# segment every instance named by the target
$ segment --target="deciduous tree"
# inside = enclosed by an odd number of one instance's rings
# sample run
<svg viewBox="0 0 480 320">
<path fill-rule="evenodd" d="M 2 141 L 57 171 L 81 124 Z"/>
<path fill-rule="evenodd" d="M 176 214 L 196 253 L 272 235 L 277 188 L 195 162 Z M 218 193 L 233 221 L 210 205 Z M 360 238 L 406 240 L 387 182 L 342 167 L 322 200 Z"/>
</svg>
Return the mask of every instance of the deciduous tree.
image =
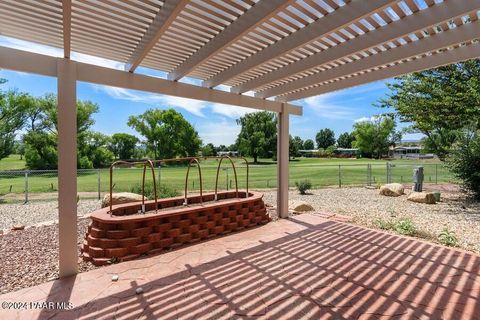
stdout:
<svg viewBox="0 0 480 320">
<path fill-rule="evenodd" d="M 393 108 L 401 122 L 411 123 L 412 132 L 420 132 L 426 136 L 424 146 L 428 151 L 436 153 L 441 159 L 445 158 L 458 138 L 463 128 L 470 127 L 479 128 L 480 118 L 480 60 L 470 60 L 465 62 L 441 67 L 411 74 L 397 78 L 393 83 L 387 84 L 390 90 L 390 94 L 379 102 L 379 107 Z"/>
<path fill-rule="evenodd" d="M 254 163 L 258 163 L 258 157 L 269 157 L 274 155 L 276 151 L 276 137 L 277 127 L 276 129 L 277 120 L 275 114 L 271 112 L 263 111 L 261 112 L 249 113 L 237 120 L 237 124 L 241 125 L 241 130 L 237 138 L 236 144 L 238 145 L 239 150 L 243 155 L 247 155 L 253 157 Z"/>
<path fill-rule="evenodd" d="M 317 147 L 320 149 L 321 148 L 325 149 L 333 145 L 335 145 L 335 136 L 334 132 L 330 129 L 328 128 L 324 128 L 326 129 L 322 129 L 317 133 L 315 138 L 317 143 Z"/>
<path fill-rule="evenodd" d="M 150 109 L 140 115 L 129 117 L 128 125 L 145 137 L 146 141 L 147 147 L 154 155 L 155 159 L 160 159 L 173 158 L 179 156 L 193 156 L 197 154 L 201 145 L 201 140 L 198 135 L 198 133 L 188 121 L 178 112 L 173 109 L 162 110 L 158 109 Z"/>
</svg>

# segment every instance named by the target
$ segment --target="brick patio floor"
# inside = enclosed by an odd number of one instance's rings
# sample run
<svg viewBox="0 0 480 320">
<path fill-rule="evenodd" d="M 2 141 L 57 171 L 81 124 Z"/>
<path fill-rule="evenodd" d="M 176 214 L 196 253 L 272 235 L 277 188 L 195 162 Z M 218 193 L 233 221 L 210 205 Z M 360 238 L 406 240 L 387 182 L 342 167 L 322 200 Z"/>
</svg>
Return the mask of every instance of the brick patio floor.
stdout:
<svg viewBox="0 0 480 320">
<path fill-rule="evenodd" d="M 118 264 L 0 296 L 0 301 L 38 301 L 71 302 L 75 307 L 69 311 L 45 310 L 0 311 L 0 319 L 194 319 L 229 319 L 233 318 L 290 319 L 480 319 L 480 260 L 479 256 L 381 232 L 329 220 L 313 215 L 300 215 L 288 220 L 273 222 L 261 227 L 201 243 L 145 259 Z M 113 274 L 120 275 L 117 283 L 111 280 Z M 137 287 L 143 287 L 143 294 L 134 293 Z"/>
</svg>

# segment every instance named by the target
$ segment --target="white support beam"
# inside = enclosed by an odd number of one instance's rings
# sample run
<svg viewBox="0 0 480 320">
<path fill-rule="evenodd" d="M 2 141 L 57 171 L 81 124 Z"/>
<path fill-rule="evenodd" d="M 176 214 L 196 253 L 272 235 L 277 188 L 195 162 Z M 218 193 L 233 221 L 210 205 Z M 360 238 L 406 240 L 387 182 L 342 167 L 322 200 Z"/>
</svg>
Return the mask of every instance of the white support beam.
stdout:
<svg viewBox="0 0 480 320">
<path fill-rule="evenodd" d="M 71 48 L 71 0 L 62 0 L 63 25 L 63 42 L 64 54 L 64 58 L 70 58 Z"/>
<path fill-rule="evenodd" d="M 77 140 L 76 101 L 76 63 L 66 59 L 57 59 L 58 113 L 58 184 L 59 188 L 58 193 L 58 202 L 59 222 L 58 226 L 59 238 L 59 267 L 60 277 L 64 277 L 76 274 L 77 270 L 78 257 L 77 230 Z"/>
<path fill-rule="evenodd" d="M 480 38 L 480 20 L 472 23 L 466 24 L 451 30 L 437 34 L 433 36 L 398 47 L 349 63 L 344 64 L 286 84 L 263 91 L 258 96 L 263 98 L 268 97 L 275 96 L 324 82 L 378 67 L 402 60 L 405 60 L 423 54 Z"/>
<path fill-rule="evenodd" d="M 282 103 L 223 91 L 210 89 L 184 83 L 176 82 L 149 76 L 134 74 L 124 71 L 118 70 L 77 62 L 77 80 L 104 85 L 168 95 L 223 104 L 276 112 L 280 112 Z M 57 76 L 57 62 L 58 58 L 53 57 L 0 46 L 0 68 L 44 75 L 49 76 Z M 287 112 L 294 115 L 302 115 L 302 107 L 287 104 Z"/>
<path fill-rule="evenodd" d="M 270 0 L 257 2 L 254 6 L 241 16 L 201 48 L 194 54 L 181 64 L 172 72 L 168 76 L 168 80 L 178 80 L 186 75 L 191 71 L 214 55 L 242 37 L 265 21 L 269 19 L 285 8 L 295 0 Z"/>
<path fill-rule="evenodd" d="M 230 79 L 266 62 L 272 60 L 321 37 L 329 34 L 349 25 L 354 21 L 369 15 L 378 10 L 380 10 L 397 1 L 398 0 L 371 0 L 367 1 L 361 0 L 352 0 L 351 2 L 339 8 L 335 11 L 321 18 L 287 37 L 282 39 L 266 48 L 209 79 L 203 82 L 205 87 L 214 87 L 225 82 Z"/>
<path fill-rule="evenodd" d="M 287 218 L 288 216 L 289 181 L 289 115 L 286 108 L 283 104 L 281 112 L 278 113 L 277 124 L 277 181 L 278 179 L 277 188 L 277 213 L 280 218 Z"/>
<path fill-rule="evenodd" d="M 330 63 L 341 58 L 350 56 L 358 52 L 364 51 L 384 43 L 400 38 L 443 22 L 466 14 L 472 11 L 480 8 L 480 0 L 472 0 L 470 1 L 448 1 L 434 5 L 427 10 L 422 10 L 415 13 L 400 20 L 393 22 L 388 25 L 372 31 L 362 36 L 352 39 L 341 44 L 303 59 L 245 83 L 240 86 L 234 88 L 232 92 L 245 92 L 313 68 L 325 64 Z M 264 93 L 258 93 L 257 97 L 264 97 Z"/>
<path fill-rule="evenodd" d="M 360 85 L 390 78 L 410 73 L 434 68 L 471 59 L 480 57 L 480 43 L 474 43 L 467 46 L 464 46 L 410 61 L 373 71 L 323 85 L 285 95 L 277 98 L 277 101 L 289 101 L 301 99 Z"/>
<path fill-rule="evenodd" d="M 126 65 L 125 69 L 133 73 L 135 70 L 155 45 L 159 39 L 169 27 L 184 7 L 188 4 L 189 0 L 165 0 L 163 5 L 155 17 L 139 43 L 130 57 Z"/>
</svg>

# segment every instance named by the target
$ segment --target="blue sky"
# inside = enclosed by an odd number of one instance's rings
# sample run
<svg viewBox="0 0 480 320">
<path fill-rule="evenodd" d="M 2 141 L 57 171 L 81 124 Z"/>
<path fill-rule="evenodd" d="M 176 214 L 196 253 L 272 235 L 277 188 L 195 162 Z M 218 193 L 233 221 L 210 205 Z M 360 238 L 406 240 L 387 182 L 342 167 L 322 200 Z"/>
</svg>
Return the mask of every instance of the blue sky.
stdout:
<svg viewBox="0 0 480 320">
<path fill-rule="evenodd" d="M 77 86 L 77 93 L 78 99 L 89 100 L 99 105 L 99 113 L 94 115 L 95 123 L 93 129 L 108 134 L 119 132 L 126 132 L 139 136 L 136 132 L 126 125 L 129 116 L 140 114 L 150 108 L 157 108 L 164 109 L 173 107 L 183 115 L 198 131 L 204 143 L 223 144 L 228 145 L 233 143 L 240 129 L 236 124 L 235 120 L 246 113 L 254 111 L 250 109 L 211 103 L 174 97 L 79 82 Z M 298 135 L 303 139 L 314 139 L 316 132 L 323 128 L 330 128 L 334 130 L 337 136 L 342 132 L 351 131 L 353 124 L 360 119 L 367 119 L 384 111 L 371 105 L 386 95 L 388 91 L 384 81 L 361 86 L 293 102 L 304 107 L 304 116 L 291 116 L 290 132 L 294 136 Z M 4 87 L 15 89 L 37 96 L 56 91 L 56 79 L 52 78 L 5 70 L 0 70 L 0 78 L 5 78 L 9 81 Z M 5 46 L 57 56 L 61 56 L 61 51 L 55 49 L 0 36 L 0 46 Z M 115 62 L 74 53 L 72 59 L 120 69 L 122 65 Z M 165 73 L 139 68 L 138 72 L 161 77 L 165 77 Z M 182 81 L 198 85 L 198 80 L 186 78 Z M 403 138 L 407 139 L 418 138 L 410 135 Z"/>
</svg>

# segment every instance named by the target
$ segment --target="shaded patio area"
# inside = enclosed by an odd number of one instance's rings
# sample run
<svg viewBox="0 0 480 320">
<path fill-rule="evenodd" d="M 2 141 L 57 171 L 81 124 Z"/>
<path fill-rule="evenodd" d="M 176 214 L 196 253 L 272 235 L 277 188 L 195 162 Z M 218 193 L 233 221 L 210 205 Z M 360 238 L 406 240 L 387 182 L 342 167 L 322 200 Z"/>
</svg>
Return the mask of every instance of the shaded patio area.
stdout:
<svg viewBox="0 0 480 320">
<path fill-rule="evenodd" d="M 469 253 L 442 247 L 415 240 L 325 219 L 318 215 L 303 215 L 270 223 L 264 226 L 139 260 L 118 264 L 0 296 L 0 301 L 36 301 L 71 302 L 75 308 L 68 311 L 43 310 L 0 311 L 1 318 L 34 318 L 129 319 L 230 319 L 234 318 L 289 319 L 384 319 L 478 319 L 480 314 L 480 257 Z M 144 290 L 140 295 L 134 292 L 139 286 Z M 111 281 L 114 274 L 120 275 L 117 282 Z"/>
</svg>

